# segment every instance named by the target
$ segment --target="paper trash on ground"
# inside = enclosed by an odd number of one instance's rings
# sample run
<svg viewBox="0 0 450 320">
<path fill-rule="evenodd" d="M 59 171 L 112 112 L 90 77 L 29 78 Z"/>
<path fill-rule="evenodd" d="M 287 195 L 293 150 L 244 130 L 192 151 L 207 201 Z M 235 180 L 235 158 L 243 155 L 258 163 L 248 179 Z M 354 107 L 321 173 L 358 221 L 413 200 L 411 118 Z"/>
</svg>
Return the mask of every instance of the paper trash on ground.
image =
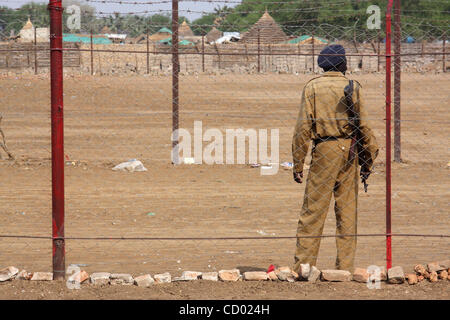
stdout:
<svg viewBox="0 0 450 320">
<path fill-rule="evenodd" d="M 261 235 L 266 236 L 274 236 L 277 234 L 273 233 L 268 233 L 262 230 L 257 230 L 256 232 Z"/>
<path fill-rule="evenodd" d="M 111 170 L 118 171 L 138 172 L 148 171 L 147 170 L 144 166 L 141 161 L 134 159 L 130 159 L 132 160 L 118 164 Z"/>
</svg>

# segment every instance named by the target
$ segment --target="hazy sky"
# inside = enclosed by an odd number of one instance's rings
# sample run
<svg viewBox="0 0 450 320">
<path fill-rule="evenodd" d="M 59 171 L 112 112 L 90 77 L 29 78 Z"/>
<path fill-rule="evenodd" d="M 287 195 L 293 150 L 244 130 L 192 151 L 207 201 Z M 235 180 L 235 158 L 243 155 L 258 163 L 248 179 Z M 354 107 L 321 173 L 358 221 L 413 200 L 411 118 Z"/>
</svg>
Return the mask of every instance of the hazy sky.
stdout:
<svg viewBox="0 0 450 320">
<path fill-rule="evenodd" d="M 94 3 L 81 0 L 79 1 L 83 4 L 88 4 L 96 8 L 98 12 L 118 12 L 122 13 L 129 12 L 157 11 L 162 10 L 171 10 L 171 3 L 155 4 L 150 5 L 148 4 L 140 5 L 142 4 L 128 4 L 130 5 L 111 3 Z M 189 2 L 179 1 L 179 15 L 188 17 L 191 20 L 195 19 L 201 16 L 201 13 L 190 12 L 182 11 L 185 10 L 200 11 L 213 12 L 213 9 L 219 6 L 221 7 L 226 4 L 223 2 L 210 3 L 206 2 Z M 48 1 L 42 0 L 36 0 L 32 1 L 26 0 L 0 0 L 0 6 L 5 6 L 13 8 L 17 8 L 27 3 L 33 2 L 38 3 L 48 3 Z M 122 2 L 161 2 L 161 0 L 122 0 Z M 227 5 L 230 7 L 235 6 L 238 4 L 233 3 Z M 155 13 L 151 12 L 150 15 Z M 232 1 L 236 3 L 236 0 Z"/>
</svg>

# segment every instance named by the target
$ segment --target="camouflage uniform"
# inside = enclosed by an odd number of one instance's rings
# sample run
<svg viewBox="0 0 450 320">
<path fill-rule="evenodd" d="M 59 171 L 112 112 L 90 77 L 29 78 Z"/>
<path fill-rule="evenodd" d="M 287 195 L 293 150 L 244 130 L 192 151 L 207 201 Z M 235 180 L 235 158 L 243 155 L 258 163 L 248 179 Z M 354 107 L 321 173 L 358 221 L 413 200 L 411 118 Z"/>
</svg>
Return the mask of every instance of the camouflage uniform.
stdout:
<svg viewBox="0 0 450 320">
<path fill-rule="evenodd" d="M 344 99 L 344 88 L 350 81 L 339 71 L 327 71 L 322 76 L 309 81 L 303 90 L 300 113 L 296 124 L 292 147 L 294 166 L 294 172 L 302 172 L 310 141 L 313 140 L 312 159 L 306 185 L 304 200 L 298 224 L 294 270 L 299 271 L 300 264 L 307 263 L 311 265 L 316 265 L 321 238 L 300 238 L 304 236 L 321 236 L 332 194 L 335 198 L 336 234 L 357 234 L 358 157 L 349 163 L 349 154 L 351 130 L 348 124 L 347 106 Z M 360 126 L 363 137 L 363 148 L 368 155 L 369 160 L 366 164 L 368 170 L 372 169 L 374 161 L 378 153 L 378 148 L 376 140 L 367 122 L 367 115 L 361 95 L 361 86 L 355 80 L 355 88 L 353 98 L 355 110 L 360 113 Z M 336 269 L 353 271 L 356 246 L 356 237 L 352 236 L 336 237 L 337 254 Z M 325 139 L 325 141 L 319 141 L 315 139 Z"/>
</svg>

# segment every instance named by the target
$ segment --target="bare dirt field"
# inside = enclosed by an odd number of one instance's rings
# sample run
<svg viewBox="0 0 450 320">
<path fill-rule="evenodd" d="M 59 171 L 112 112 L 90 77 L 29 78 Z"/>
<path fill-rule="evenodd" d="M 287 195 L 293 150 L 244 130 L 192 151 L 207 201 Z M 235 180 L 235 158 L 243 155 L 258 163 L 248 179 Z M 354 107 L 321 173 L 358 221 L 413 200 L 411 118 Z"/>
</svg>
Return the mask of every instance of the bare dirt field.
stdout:
<svg viewBox="0 0 450 320">
<path fill-rule="evenodd" d="M 65 168 L 66 218 L 65 227 L 66 237 L 216 237 L 294 237 L 305 185 L 293 183 L 291 171 L 280 169 L 276 175 L 262 176 L 259 170 L 245 165 L 182 165 L 174 167 L 171 163 L 171 77 L 109 77 L 67 76 L 65 80 L 65 152 L 68 163 Z M 392 229 L 393 233 L 447 235 L 449 228 L 449 103 L 450 75 L 402 74 L 402 163 L 393 163 Z M 16 155 L 17 161 L 0 160 L 0 235 L 51 236 L 50 97 L 48 76 L 9 76 L 0 78 L 0 112 L 3 116 L 2 126 L 9 148 Z M 183 270 L 211 271 L 236 267 L 243 269 L 267 268 L 269 264 L 292 265 L 296 239 L 209 240 L 66 240 L 66 265 L 77 264 L 89 272 L 125 272 L 134 274 L 171 272 L 176 277 Z M 193 132 L 194 121 L 202 121 L 203 129 L 216 128 L 225 133 L 225 129 L 280 129 L 280 162 L 291 161 L 291 141 L 303 85 L 313 76 L 306 75 L 223 75 L 219 76 L 184 76 L 180 78 L 180 127 Z M 448 284 L 420 284 L 416 286 L 388 286 L 374 295 L 362 284 L 323 284 L 303 290 L 307 284 L 263 283 L 170 284 L 146 293 L 137 288 L 86 289 L 88 298 L 369 298 L 448 298 Z M 385 123 L 384 74 L 349 75 L 360 82 L 365 90 L 365 100 L 381 150 L 367 194 L 360 190 L 358 234 L 385 233 Z M 51 271 L 51 241 L 47 239 L 0 238 L 0 267 L 12 265 L 31 271 Z M 393 262 L 411 272 L 414 264 L 450 258 L 450 238 L 393 236 Z M 0 298 L 70 298 L 80 298 L 82 294 L 66 292 L 62 284 L 29 284 L 15 282 L 1 285 Z M 381 236 L 362 236 L 358 238 L 357 266 L 385 265 L 385 238 Z M 331 237 L 322 239 L 318 268 L 334 268 L 335 240 Z M 140 159 L 149 171 L 131 173 L 111 171 L 114 165 L 132 158 Z M 327 236 L 335 234 L 335 220 L 331 204 L 324 231 Z"/>
<path fill-rule="evenodd" d="M 310 284 L 306 282 L 241 282 L 231 283 L 199 280 L 194 282 L 178 282 L 166 284 L 155 285 L 149 288 L 143 288 L 135 286 L 117 286 L 97 287 L 83 284 L 80 290 L 69 290 L 64 283 L 59 281 L 38 283 L 25 281 L 17 281 L 0 284 L 0 300 L 7 299 L 21 300 L 26 299 L 40 300 L 77 299 L 89 300 L 94 299 L 142 299 L 165 300 L 181 299 L 186 300 L 218 300 L 222 299 L 257 300 L 327 300 L 350 299 L 354 300 L 371 299 L 407 300 L 411 299 L 432 300 L 449 299 L 450 281 L 441 281 L 437 283 L 422 282 L 413 286 L 407 284 L 397 285 L 382 284 L 380 289 L 368 289 L 365 284 L 353 282 L 347 283 L 331 283 L 323 282 L 315 284 Z"/>
</svg>

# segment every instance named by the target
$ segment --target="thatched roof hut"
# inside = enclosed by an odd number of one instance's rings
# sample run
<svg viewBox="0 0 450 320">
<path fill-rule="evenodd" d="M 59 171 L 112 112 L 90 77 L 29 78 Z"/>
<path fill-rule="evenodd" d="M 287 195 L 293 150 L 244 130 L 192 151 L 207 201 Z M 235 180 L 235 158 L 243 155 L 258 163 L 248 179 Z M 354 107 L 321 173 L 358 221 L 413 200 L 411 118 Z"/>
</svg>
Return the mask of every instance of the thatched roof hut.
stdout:
<svg viewBox="0 0 450 320">
<path fill-rule="evenodd" d="M 35 34 L 36 31 L 36 41 L 39 42 L 48 42 L 50 37 L 49 28 L 35 28 L 32 23 L 29 17 L 28 20 L 20 31 L 18 35 L 18 36 L 13 37 L 13 39 L 18 41 L 19 42 L 34 42 Z"/>
<path fill-rule="evenodd" d="M 148 36 L 148 40 L 151 42 L 158 42 L 165 39 L 171 38 L 172 34 L 171 30 L 169 28 L 163 27 L 156 32 L 151 35 Z M 147 39 L 147 34 L 142 34 L 133 39 L 131 43 L 142 44 L 142 43 L 146 43 Z"/>
<path fill-rule="evenodd" d="M 149 35 L 149 40 L 155 42 L 157 42 L 164 39 L 169 38 L 173 35 L 172 34 L 171 30 L 165 27 L 164 27 L 160 29 L 155 33 L 150 36 Z"/>
<path fill-rule="evenodd" d="M 179 37 L 193 37 L 194 35 L 193 31 L 191 29 L 187 23 L 186 21 L 182 21 L 184 22 L 179 26 L 178 33 Z"/>
<path fill-rule="evenodd" d="M 26 30 L 33 29 L 33 25 L 30 19 L 30 17 L 28 17 L 28 19 L 26 23 L 23 27 L 22 30 Z"/>
<path fill-rule="evenodd" d="M 261 44 L 278 43 L 288 40 L 287 36 L 281 28 L 270 15 L 266 10 L 260 19 L 246 32 L 242 36 L 240 42 L 251 43 L 258 43 L 258 33 Z"/>
<path fill-rule="evenodd" d="M 208 43 L 214 42 L 215 41 L 223 36 L 223 33 L 215 27 L 213 27 L 206 35 L 206 39 Z"/>
<path fill-rule="evenodd" d="M 134 38 L 130 38 L 128 41 L 128 43 L 133 44 L 138 44 L 145 43 L 146 41 L 147 34 L 146 36 L 146 34 L 142 34 Z"/>
<path fill-rule="evenodd" d="M 112 33 L 108 26 L 105 26 L 101 29 L 100 34 L 110 34 Z"/>
<path fill-rule="evenodd" d="M 293 44 L 312 44 L 313 40 L 313 37 L 309 35 L 303 35 L 296 38 L 290 40 L 286 43 Z M 317 37 L 314 37 L 314 43 L 315 45 L 319 45 L 328 44 L 329 41 L 323 38 L 319 37 L 315 36 Z"/>
</svg>

